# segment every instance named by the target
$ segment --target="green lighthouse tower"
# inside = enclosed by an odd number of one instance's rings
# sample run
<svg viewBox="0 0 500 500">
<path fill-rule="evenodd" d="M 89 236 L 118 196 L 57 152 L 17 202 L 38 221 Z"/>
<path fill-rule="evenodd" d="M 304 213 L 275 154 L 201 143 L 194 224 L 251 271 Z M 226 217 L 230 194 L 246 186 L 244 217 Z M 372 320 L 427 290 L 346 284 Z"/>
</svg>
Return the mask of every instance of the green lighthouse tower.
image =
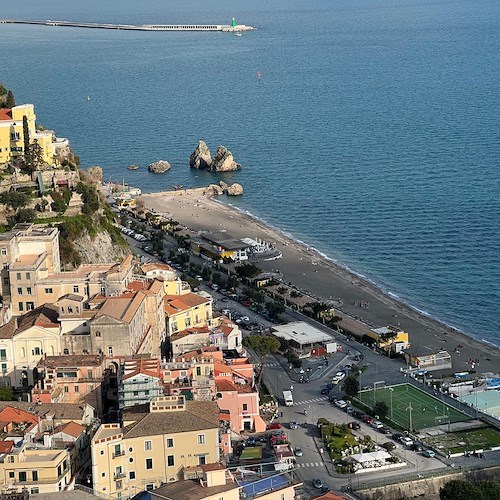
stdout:
<svg viewBox="0 0 500 500">
<path fill-rule="evenodd" d="M 233 28 L 237 26 L 237 24 L 234 17 L 232 18 L 231 27 L 233 27 Z"/>
</svg>

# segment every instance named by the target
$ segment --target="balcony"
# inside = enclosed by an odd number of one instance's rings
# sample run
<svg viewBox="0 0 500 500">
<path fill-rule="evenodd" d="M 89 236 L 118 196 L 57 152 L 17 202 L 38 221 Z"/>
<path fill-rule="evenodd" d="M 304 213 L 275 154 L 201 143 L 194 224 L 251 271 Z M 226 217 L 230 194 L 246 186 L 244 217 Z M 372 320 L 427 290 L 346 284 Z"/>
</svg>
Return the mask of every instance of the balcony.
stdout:
<svg viewBox="0 0 500 500">
<path fill-rule="evenodd" d="M 124 456 L 125 454 L 125 450 L 121 450 L 119 451 L 115 451 L 112 455 L 113 459 L 117 457 Z"/>
<path fill-rule="evenodd" d="M 120 473 L 115 473 L 114 475 L 114 479 L 115 481 L 125 478 L 126 476 L 124 472 L 118 472 Z"/>
</svg>

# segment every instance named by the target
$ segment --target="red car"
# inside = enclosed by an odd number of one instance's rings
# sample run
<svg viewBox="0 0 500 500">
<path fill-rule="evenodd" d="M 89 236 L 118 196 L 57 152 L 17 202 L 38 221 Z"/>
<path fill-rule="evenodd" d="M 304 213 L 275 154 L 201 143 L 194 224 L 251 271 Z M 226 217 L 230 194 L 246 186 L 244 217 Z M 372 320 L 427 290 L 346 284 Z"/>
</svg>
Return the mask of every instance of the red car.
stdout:
<svg viewBox="0 0 500 500">
<path fill-rule="evenodd" d="M 282 428 L 281 424 L 277 422 L 273 422 L 275 423 L 268 424 L 266 427 L 267 430 L 277 430 Z"/>
<path fill-rule="evenodd" d="M 361 420 L 365 423 L 370 425 L 372 424 L 374 420 L 371 416 L 367 415 L 363 415 L 361 418 Z"/>
</svg>

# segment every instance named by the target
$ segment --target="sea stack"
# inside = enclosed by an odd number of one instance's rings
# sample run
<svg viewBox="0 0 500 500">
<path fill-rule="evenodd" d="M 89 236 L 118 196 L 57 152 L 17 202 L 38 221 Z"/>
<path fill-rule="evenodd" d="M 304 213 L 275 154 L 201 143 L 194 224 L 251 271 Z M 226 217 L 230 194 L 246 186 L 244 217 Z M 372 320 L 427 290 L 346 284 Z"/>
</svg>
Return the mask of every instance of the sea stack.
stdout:
<svg viewBox="0 0 500 500">
<path fill-rule="evenodd" d="M 171 166 L 168 161 L 163 160 L 159 160 L 159 161 L 153 163 L 148 166 L 148 170 L 153 173 L 163 173 L 167 171 L 171 168 Z"/>
<path fill-rule="evenodd" d="M 232 196 L 238 196 L 243 194 L 243 188 L 241 184 L 237 183 L 234 183 L 228 187 L 226 193 L 227 191 L 227 195 Z"/>
<path fill-rule="evenodd" d="M 228 149 L 221 145 L 217 150 L 216 153 L 208 170 L 214 172 L 222 172 L 239 170 L 241 167 L 240 163 L 235 162 L 232 153 Z"/>
<path fill-rule="evenodd" d="M 200 140 L 198 143 L 198 145 L 194 151 L 190 156 L 189 164 L 191 168 L 200 169 L 206 169 L 211 167 L 212 161 L 210 150 L 204 141 Z"/>
</svg>

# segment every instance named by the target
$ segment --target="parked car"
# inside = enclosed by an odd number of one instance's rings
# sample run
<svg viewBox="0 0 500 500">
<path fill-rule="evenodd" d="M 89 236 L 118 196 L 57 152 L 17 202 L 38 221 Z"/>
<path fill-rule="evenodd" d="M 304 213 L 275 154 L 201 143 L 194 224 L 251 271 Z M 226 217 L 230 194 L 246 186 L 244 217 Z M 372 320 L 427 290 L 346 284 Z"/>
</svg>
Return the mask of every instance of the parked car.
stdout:
<svg viewBox="0 0 500 500">
<path fill-rule="evenodd" d="M 370 425 L 375 420 L 372 417 L 366 414 L 365 414 L 361 416 L 361 420 L 365 423 Z"/>
<path fill-rule="evenodd" d="M 289 426 L 291 430 L 299 429 L 298 428 L 298 423 L 295 421 L 290 421 Z"/>
<path fill-rule="evenodd" d="M 296 457 L 301 457 L 303 456 L 303 452 L 301 448 L 300 447 L 296 447 L 294 451 Z"/>
<path fill-rule="evenodd" d="M 400 440 L 402 444 L 408 447 L 411 447 L 414 443 L 412 439 L 408 437 L 404 436 L 400 439 Z"/>
<path fill-rule="evenodd" d="M 323 388 L 321 391 L 321 395 L 328 395 L 330 393 L 331 389 L 327 388 Z"/>
<path fill-rule="evenodd" d="M 421 443 L 417 442 L 413 442 L 413 444 L 409 446 L 412 451 L 419 452 L 423 450 L 423 447 Z"/>
<path fill-rule="evenodd" d="M 359 430 L 361 426 L 360 426 L 359 422 L 353 421 L 352 421 L 347 424 L 349 429 Z"/>
<path fill-rule="evenodd" d="M 354 409 L 353 413 L 352 411 L 352 416 L 359 419 L 365 414 L 362 411 Z"/>
<path fill-rule="evenodd" d="M 249 437 L 246 442 L 246 446 L 248 446 L 252 447 L 256 445 L 256 441 L 255 437 Z"/>
<path fill-rule="evenodd" d="M 349 405 L 349 406 L 346 407 L 345 410 L 347 414 L 352 415 L 355 410 L 353 407 Z"/>
<path fill-rule="evenodd" d="M 338 408 L 342 409 L 346 408 L 348 405 L 348 403 L 346 401 L 342 400 L 338 400 L 334 403 Z"/>
<path fill-rule="evenodd" d="M 386 434 L 387 435 L 391 433 L 391 431 L 388 427 L 384 426 L 380 427 L 382 428 L 378 428 L 378 431 L 382 433 L 382 434 Z"/>
<path fill-rule="evenodd" d="M 435 456 L 435 452 L 433 450 L 427 449 L 421 454 L 424 456 L 430 458 L 434 458 Z"/>
<path fill-rule="evenodd" d="M 267 423 L 266 429 L 269 430 L 277 430 L 282 428 L 281 424 L 277 422 L 272 423 L 268 424 Z"/>
<path fill-rule="evenodd" d="M 313 479 L 313 486 L 318 489 L 322 489 L 323 488 L 323 484 L 321 480 L 322 479 L 317 478 L 315 479 Z"/>
<path fill-rule="evenodd" d="M 404 437 L 403 434 L 399 433 L 394 433 L 392 436 L 393 439 L 397 441 L 400 441 L 401 443 L 401 439 Z"/>
<path fill-rule="evenodd" d="M 373 420 L 375 421 L 371 422 L 372 427 L 376 428 L 374 429 L 379 429 L 383 427 L 383 423 L 382 422 L 378 420 Z"/>
</svg>

